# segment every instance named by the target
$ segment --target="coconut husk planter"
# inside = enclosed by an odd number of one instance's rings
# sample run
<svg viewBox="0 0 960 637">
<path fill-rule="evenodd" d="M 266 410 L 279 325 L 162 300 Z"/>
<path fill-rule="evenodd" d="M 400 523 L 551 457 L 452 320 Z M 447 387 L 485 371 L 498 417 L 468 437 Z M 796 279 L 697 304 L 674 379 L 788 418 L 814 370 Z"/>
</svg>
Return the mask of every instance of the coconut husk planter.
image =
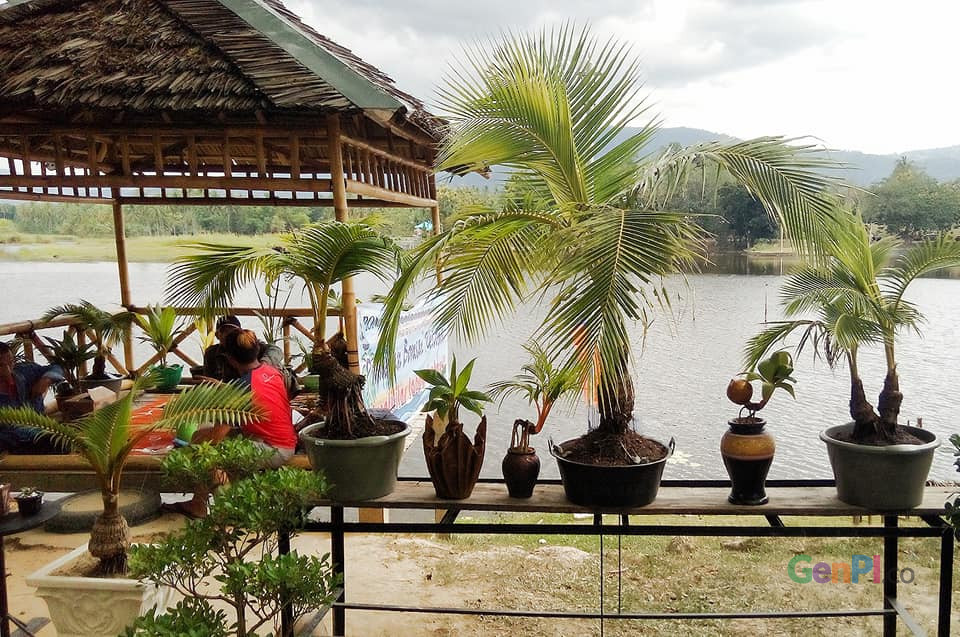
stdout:
<svg viewBox="0 0 960 637">
<path fill-rule="evenodd" d="M 424 454 L 429 474 L 438 498 L 445 499 L 464 499 L 469 497 L 478 479 L 484 458 L 486 435 L 486 417 L 482 416 L 472 443 L 464 432 L 462 423 L 448 423 L 444 432 L 437 440 L 433 425 L 433 418 L 428 414 L 423 435 Z"/>
</svg>

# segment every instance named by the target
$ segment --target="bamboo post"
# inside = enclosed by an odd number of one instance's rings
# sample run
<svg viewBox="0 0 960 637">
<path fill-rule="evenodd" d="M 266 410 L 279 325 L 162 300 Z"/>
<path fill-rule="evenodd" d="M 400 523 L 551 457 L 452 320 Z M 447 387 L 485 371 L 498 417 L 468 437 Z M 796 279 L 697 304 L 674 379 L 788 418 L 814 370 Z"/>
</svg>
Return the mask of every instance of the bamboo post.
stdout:
<svg viewBox="0 0 960 637">
<path fill-rule="evenodd" d="M 348 208 L 344 176 L 340 137 L 340 122 L 339 115 L 335 113 L 327 117 L 331 181 L 331 186 L 333 197 L 336 221 L 347 222 L 348 214 Z M 359 373 L 358 339 L 357 326 L 356 299 L 352 276 L 342 280 L 342 310 L 345 328 L 345 335 L 347 342 L 349 369 L 355 373 Z"/>
<path fill-rule="evenodd" d="M 121 305 L 127 308 L 132 306 L 129 281 L 129 272 L 125 241 L 125 231 L 122 204 L 116 199 L 113 204 L 113 218 L 120 288 Z M 128 371 L 134 369 L 133 354 L 133 339 L 132 330 L 128 330 L 124 339 L 124 365 Z"/>
<path fill-rule="evenodd" d="M 441 233 L 439 204 L 437 203 L 430 208 L 432 225 L 432 234 L 436 236 Z M 435 201 L 437 200 L 436 178 L 434 174 L 430 174 L 428 178 L 429 197 Z M 438 258 L 436 265 L 436 278 L 439 285 L 442 281 L 440 263 Z"/>
</svg>

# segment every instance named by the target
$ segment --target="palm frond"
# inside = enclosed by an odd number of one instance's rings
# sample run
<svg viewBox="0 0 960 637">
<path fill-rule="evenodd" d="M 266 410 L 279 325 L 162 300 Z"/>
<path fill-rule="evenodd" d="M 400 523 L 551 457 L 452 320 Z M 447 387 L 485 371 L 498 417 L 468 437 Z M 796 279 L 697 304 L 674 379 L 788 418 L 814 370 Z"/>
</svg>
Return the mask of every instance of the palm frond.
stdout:
<svg viewBox="0 0 960 637">
<path fill-rule="evenodd" d="M 173 305 L 198 307 L 207 318 L 222 312 L 232 305 L 237 292 L 246 285 L 255 281 L 258 274 L 268 271 L 272 275 L 271 263 L 276 251 L 272 249 L 267 249 L 207 243 L 193 243 L 186 246 L 198 252 L 177 258 L 169 268 L 168 277 L 167 302 Z"/>
<path fill-rule="evenodd" d="M 934 239 L 915 244 L 899 256 L 892 265 L 879 273 L 885 294 L 889 296 L 893 305 L 901 303 L 906 289 L 916 278 L 945 268 L 960 267 L 960 241 L 955 240 L 944 234 Z"/>
</svg>

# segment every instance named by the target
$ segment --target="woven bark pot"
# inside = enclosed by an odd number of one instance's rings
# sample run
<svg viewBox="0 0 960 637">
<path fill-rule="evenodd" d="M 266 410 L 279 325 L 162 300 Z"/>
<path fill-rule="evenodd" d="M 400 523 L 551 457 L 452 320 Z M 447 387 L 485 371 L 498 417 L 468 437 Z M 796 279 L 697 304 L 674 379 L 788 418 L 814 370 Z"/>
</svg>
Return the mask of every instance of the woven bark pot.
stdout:
<svg viewBox="0 0 960 637">
<path fill-rule="evenodd" d="M 563 450 L 572 440 L 556 445 L 550 444 L 550 452 L 557 460 L 566 498 L 575 504 L 593 508 L 619 508 L 644 506 L 654 501 L 658 492 L 665 463 L 672 456 L 676 442 L 671 438 L 668 444 L 662 445 L 668 449 L 665 457 L 654 462 L 643 464 L 608 466 L 588 464 L 572 461 L 562 457 Z"/>
<path fill-rule="evenodd" d="M 322 471 L 331 485 L 326 495 L 333 500 L 341 502 L 354 502 L 378 498 L 391 493 L 396 487 L 398 465 L 403 455 L 405 438 L 412 431 L 406 423 L 399 421 L 404 426 L 403 430 L 388 436 L 373 436 L 351 440 L 332 440 L 321 437 L 325 423 L 318 423 L 304 428 L 299 435 L 314 470 Z"/>
<path fill-rule="evenodd" d="M 464 432 L 462 423 L 448 423 L 444 432 L 437 440 L 434 430 L 432 417 L 427 415 L 423 436 L 424 455 L 430 477 L 438 498 L 447 499 L 464 499 L 469 497 L 478 479 L 484 458 L 486 433 L 486 418 L 482 416 L 472 443 Z"/>
<path fill-rule="evenodd" d="M 917 506 L 922 502 L 925 483 L 932 463 L 934 451 L 940 444 L 938 437 L 928 430 L 906 426 L 906 430 L 925 443 L 918 445 L 902 444 L 883 446 L 863 445 L 834 439 L 841 432 L 850 433 L 855 424 L 849 423 L 826 429 L 820 433 L 820 439 L 826 443 L 839 499 L 844 502 L 872 510 L 883 511 L 908 510 Z"/>
<path fill-rule="evenodd" d="M 530 498 L 537 481 L 539 475 L 541 464 L 535 450 L 531 447 L 526 449 L 509 449 L 502 462 L 502 472 L 510 497 L 517 498 Z"/>
<path fill-rule="evenodd" d="M 728 422 L 729 430 L 722 436 L 720 448 L 723 462 L 731 481 L 731 492 L 727 499 L 731 504 L 746 505 L 764 505 L 769 501 L 765 492 L 765 480 L 771 466 L 775 451 L 774 437 L 764 429 L 765 421 L 759 417 L 733 419 Z"/>
</svg>

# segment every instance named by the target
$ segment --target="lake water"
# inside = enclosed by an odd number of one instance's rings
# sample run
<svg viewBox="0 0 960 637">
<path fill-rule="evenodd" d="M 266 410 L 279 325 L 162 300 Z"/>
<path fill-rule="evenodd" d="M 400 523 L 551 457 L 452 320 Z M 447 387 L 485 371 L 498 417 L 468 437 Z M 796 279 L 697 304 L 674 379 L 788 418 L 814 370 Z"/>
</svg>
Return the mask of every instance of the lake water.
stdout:
<svg viewBox="0 0 960 637">
<path fill-rule="evenodd" d="M 778 259 L 748 260 L 741 256 L 718 260 L 712 271 L 668 279 L 667 286 L 678 298 L 673 319 L 658 315 L 644 339 L 639 325 L 633 331 L 635 348 L 636 420 L 639 431 L 664 441 L 675 437 L 677 453 L 665 471 L 664 478 L 726 478 L 718 449 L 727 419 L 736 415 L 736 407 L 725 398 L 726 382 L 739 371 L 743 343 L 759 329 L 762 321 L 779 319 L 778 290 L 783 279 Z M 901 419 L 913 423 L 922 416 L 924 426 L 940 435 L 944 443 L 936 454 L 931 477 L 943 480 L 958 480 L 947 436 L 960 430 L 960 328 L 960 279 L 934 278 L 915 281 L 909 297 L 927 314 L 922 337 L 905 333 L 897 349 L 904 398 Z M 847 421 L 848 377 L 844 367 L 833 372 L 808 352 L 796 361 L 797 401 L 780 392 L 762 412 L 778 444 L 770 478 L 827 478 L 831 476 L 819 430 Z M 115 263 L 38 263 L 0 262 L 0 323 L 36 318 L 51 306 L 84 298 L 98 304 L 117 303 L 119 295 Z M 461 364 L 477 356 L 473 383 L 478 386 L 513 375 L 526 360 L 522 345 L 539 324 L 544 310 L 532 307 L 495 329 L 483 344 L 451 346 Z M 514 418 L 534 418 L 535 413 L 520 400 L 509 400 L 488 410 L 488 447 L 483 476 L 498 477 Z M 543 477 L 557 477 L 556 465 L 546 452 L 548 435 L 560 441 L 582 434 L 586 426 L 586 408 L 579 406 L 570 411 L 557 408 L 541 435 L 533 438 L 543 463 Z M 166 264 L 130 264 L 133 299 L 139 305 L 162 301 L 166 280 Z M 870 351 L 862 353 L 861 367 L 869 397 L 874 401 L 884 376 L 882 352 Z M 419 441 L 415 441 L 400 470 L 406 475 L 425 475 Z M 381 287 L 361 280 L 357 287 L 360 297 L 381 291 Z M 248 290 L 237 303 L 257 306 L 256 295 Z M 187 351 L 197 355 L 200 346 L 192 342 Z M 256 321 L 244 319 L 246 326 L 257 330 Z M 467 428 L 472 434 L 473 420 L 469 414 Z"/>
</svg>

